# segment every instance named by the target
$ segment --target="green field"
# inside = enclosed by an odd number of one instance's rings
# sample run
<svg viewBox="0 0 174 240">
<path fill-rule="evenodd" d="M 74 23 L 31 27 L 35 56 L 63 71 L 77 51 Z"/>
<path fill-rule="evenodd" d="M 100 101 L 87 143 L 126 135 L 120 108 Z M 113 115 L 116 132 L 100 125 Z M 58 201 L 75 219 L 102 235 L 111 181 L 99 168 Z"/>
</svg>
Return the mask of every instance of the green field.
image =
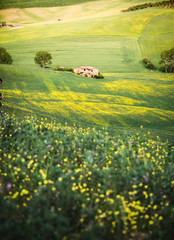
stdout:
<svg viewBox="0 0 174 240">
<path fill-rule="evenodd" d="M 0 7 L 1 9 L 6 8 L 10 8 L 17 7 L 21 8 L 28 7 L 49 7 L 60 6 L 76 4 L 87 2 L 94 1 L 96 0 L 48 0 L 41 0 L 43 1 L 37 0 L 32 0 L 28 1 L 24 0 L 17 0 L 19 1 L 13 0 L 8 0 L 4 2 L 4 0 L 0 0 Z"/>
<path fill-rule="evenodd" d="M 74 0 L 46 0 L 40 1 L 12 0 L 0 1 L 0 17 L 0 22 L 5 21 L 9 27 L 0 27 L 0 47 L 5 47 L 14 60 L 12 65 L 0 64 L 0 77 L 3 81 L 0 91 L 4 97 L 0 109 L 0 233 L 4 240 L 14 239 L 39 240 L 105 240 L 172 240 L 174 220 L 174 148 L 173 144 L 174 128 L 174 74 L 166 74 L 159 71 L 160 52 L 174 47 L 174 9 L 162 8 L 152 8 L 124 13 L 120 10 L 145 2 L 145 0 L 100 0 L 96 1 Z M 82 77 L 73 73 L 53 70 L 58 66 L 73 68 L 86 65 L 98 68 L 104 79 Z M 35 64 L 34 58 L 37 51 L 48 51 L 53 56 L 52 65 L 42 68 Z M 148 57 L 158 70 L 149 71 L 142 63 L 143 57 Z"/>
<path fill-rule="evenodd" d="M 8 8 L 12 8 L 16 7 L 20 8 L 39 7 L 48 7 L 61 6 L 70 5 L 81 4 L 87 2 L 95 1 L 96 2 L 100 0 L 48 0 L 41 0 L 43 1 L 37 0 L 32 0 L 28 1 L 24 0 L 9 0 L 3 1 L 5 0 L 0 0 L 0 9 Z M 135 0 L 132 0 L 130 5 L 139 4 L 139 1 Z M 126 4 L 130 4 L 130 1 L 124 0 L 120 1 L 122 2 L 125 2 Z M 151 0 L 151 2 L 155 2 L 158 0 Z M 147 1 L 141 1 L 141 3 L 145 2 Z"/>
<path fill-rule="evenodd" d="M 11 23 L 20 24 L 20 28 L 0 29 L 0 46 L 6 48 L 14 60 L 12 66 L 0 65 L 0 75 L 4 81 L 2 86 L 4 109 L 11 112 L 30 112 L 34 114 L 42 114 L 48 116 L 54 116 L 59 121 L 75 121 L 81 124 L 107 126 L 113 129 L 138 129 L 142 125 L 149 130 L 160 132 L 167 135 L 172 135 L 174 115 L 172 102 L 173 98 L 173 75 L 157 72 L 150 72 L 141 64 L 142 57 L 149 57 L 157 67 L 160 59 L 160 54 L 163 50 L 173 48 L 174 32 L 172 23 L 174 19 L 174 10 L 157 8 L 125 13 L 119 12 L 123 9 L 130 6 L 130 1 L 113 1 L 109 4 L 106 0 L 99 5 L 97 0 L 77 5 L 52 8 L 42 8 L 6 9 L 0 11 L 1 19 Z M 48 68 L 44 70 L 35 65 L 33 58 L 38 50 L 45 50 L 51 52 L 53 59 L 53 68 L 59 65 L 67 67 L 77 67 L 83 65 L 96 66 L 104 76 L 104 80 L 84 78 L 68 73 L 55 72 Z M 133 5 L 139 1 L 132 1 Z M 61 21 L 56 21 L 59 16 Z"/>
</svg>

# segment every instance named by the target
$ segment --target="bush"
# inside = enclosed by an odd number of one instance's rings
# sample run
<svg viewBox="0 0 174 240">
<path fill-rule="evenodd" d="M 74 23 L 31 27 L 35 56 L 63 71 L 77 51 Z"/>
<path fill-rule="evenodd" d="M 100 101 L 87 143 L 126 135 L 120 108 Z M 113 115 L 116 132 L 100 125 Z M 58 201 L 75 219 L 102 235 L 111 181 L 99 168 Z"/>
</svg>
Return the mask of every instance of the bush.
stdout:
<svg viewBox="0 0 174 240">
<path fill-rule="evenodd" d="M 0 64 L 12 64 L 13 61 L 11 55 L 7 52 L 5 48 L 1 47 L 0 48 Z"/>
<path fill-rule="evenodd" d="M 141 61 L 144 63 L 146 67 L 147 68 L 151 70 L 154 70 L 155 68 L 155 67 L 152 63 L 149 58 L 145 58 Z"/>
<path fill-rule="evenodd" d="M 63 71 L 73 72 L 73 69 L 71 68 L 65 68 L 65 70 Z"/>
<path fill-rule="evenodd" d="M 64 71 L 73 72 L 73 68 L 67 68 L 60 66 L 59 66 L 54 70 L 60 71 Z"/>
<path fill-rule="evenodd" d="M 99 73 L 99 74 L 94 77 L 97 79 L 104 79 L 104 76 L 103 75 Z"/>
<path fill-rule="evenodd" d="M 52 58 L 51 54 L 45 51 L 41 51 L 37 52 L 35 57 L 34 59 L 35 63 L 41 65 L 39 66 L 43 68 L 47 65 L 51 64 L 51 60 Z"/>
</svg>

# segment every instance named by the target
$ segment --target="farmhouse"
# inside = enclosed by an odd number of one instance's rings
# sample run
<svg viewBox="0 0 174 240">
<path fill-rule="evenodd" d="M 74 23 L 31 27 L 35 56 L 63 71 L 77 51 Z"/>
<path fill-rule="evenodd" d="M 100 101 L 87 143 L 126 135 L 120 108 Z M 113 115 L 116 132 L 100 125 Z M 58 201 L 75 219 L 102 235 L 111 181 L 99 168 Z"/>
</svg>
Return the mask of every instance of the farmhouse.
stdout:
<svg viewBox="0 0 174 240">
<path fill-rule="evenodd" d="M 74 73 L 76 74 L 80 74 L 81 76 L 92 77 L 96 77 L 94 76 L 99 75 L 99 69 L 89 66 L 86 67 L 82 66 L 81 67 L 73 69 Z"/>
</svg>

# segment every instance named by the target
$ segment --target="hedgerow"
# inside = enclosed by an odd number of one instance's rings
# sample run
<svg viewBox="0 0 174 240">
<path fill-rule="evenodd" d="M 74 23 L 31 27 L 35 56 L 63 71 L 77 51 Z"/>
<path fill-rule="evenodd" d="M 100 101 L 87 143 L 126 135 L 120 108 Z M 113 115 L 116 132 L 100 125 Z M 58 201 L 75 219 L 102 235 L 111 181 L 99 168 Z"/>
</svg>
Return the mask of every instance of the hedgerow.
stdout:
<svg viewBox="0 0 174 240">
<path fill-rule="evenodd" d="M 152 7 L 164 7 L 173 8 L 174 6 L 174 1 L 163 1 L 159 2 L 151 3 L 146 3 L 133 6 L 128 8 L 129 9 L 122 10 L 122 12 L 125 12 L 134 11 L 147 8 Z"/>
<path fill-rule="evenodd" d="M 62 71 L 73 72 L 73 68 L 69 68 L 58 66 L 54 69 L 57 71 Z"/>
<path fill-rule="evenodd" d="M 161 142 L 158 136 L 155 141 L 150 138 L 150 133 L 143 135 L 126 133 L 121 135 L 110 135 L 105 129 L 99 130 L 92 128 L 82 128 L 75 126 L 71 127 L 55 123 L 42 118 L 40 120 L 27 116 L 22 120 L 5 115 L 0 128 L 0 204 L 1 208 L 0 215 L 0 234 L 4 240 L 13 239 L 80 239 L 172 239 L 173 235 L 174 213 L 174 174 L 173 147 L 167 142 Z"/>
</svg>

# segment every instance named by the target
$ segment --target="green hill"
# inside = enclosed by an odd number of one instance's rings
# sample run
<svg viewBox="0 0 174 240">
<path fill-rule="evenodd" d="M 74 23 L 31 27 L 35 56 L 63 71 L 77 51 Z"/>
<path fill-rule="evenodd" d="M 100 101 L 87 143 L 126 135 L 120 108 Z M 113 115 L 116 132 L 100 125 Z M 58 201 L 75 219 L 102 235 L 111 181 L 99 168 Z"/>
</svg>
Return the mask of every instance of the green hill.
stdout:
<svg viewBox="0 0 174 240">
<path fill-rule="evenodd" d="M 163 74 L 159 72 L 149 72 L 141 62 L 142 58 L 147 57 L 157 66 L 160 59 L 160 54 L 163 50 L 172 48 L 174 40 L 174 30 L 172 24 L 174 20 L 174 9 L 151 8 L 133 12 L 122 13 L 121 10 L 140 1 L 122 1 L 114 0 L 109 3 L 105 0 L 101 0 L 70 6 L 47 8 L 38 8 L 10 9 L 0 10 L 1 20 L 9 22 L 15 26 L 11 28 L 0 28 L 0 46 L 6 48 L 14 60 L 12 67 L 0 65 L 0 75 L 3 79 L 4 109 L 9 111 L 28 112 L 52 116 L 61 121 L 76 121 L 86 125 L 108 126 L 117 129 L 124 128 L 137 129 L 142 125 L 149 129 L 171 133 L 174 116 L 172 103 L 173 97 L 173 75 Z M 76 67 L 83 65 L 96 66 L 105 77 L 103 80 L 99 80 L 79 77 L 69 73 L 54 72 L 49 69 L 42 70 L 34 62 L 35 53 L 40 50 L 49 51 L 53 58 L 52 68 L 57 66 Z"/>
<path fill-rule="evenodd" d="M 19 1 L 13 0 L 8 0 L 4 2 L 3 0 L 0 0 L 0 9 L 9 8 L 13 8 L 15 7 L 20 8 L 37 7 L 51 7 L 58 6 L 73 5 L 86 2 L 94 1 L 96 0 L 41 0 L 32 0 L 28 1 L 24 0 L 17 0 Z"/>
</svg>

